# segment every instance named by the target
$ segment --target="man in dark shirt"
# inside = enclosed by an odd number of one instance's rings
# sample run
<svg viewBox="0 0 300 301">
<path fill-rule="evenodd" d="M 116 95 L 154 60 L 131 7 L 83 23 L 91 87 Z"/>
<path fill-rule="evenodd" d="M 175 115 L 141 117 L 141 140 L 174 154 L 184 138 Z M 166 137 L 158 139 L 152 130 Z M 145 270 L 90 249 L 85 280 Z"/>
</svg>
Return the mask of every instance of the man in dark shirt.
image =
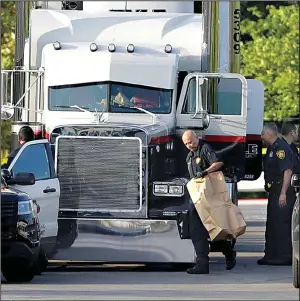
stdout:
<svg viewBox="0 0 300 301">
<path fill-rule="evenodd" d="M 289 123 L 284 123 L 282 127 L 282 131 L 281 132 L 282 136 L 282 140 L 286 142 L 290 147 L 293 153 L 293 160 L 294 164 L 293 173 L 300 173 L 300 155 L 298 151 L 295 143 L 298 139 L 298 132 L 295 124 Z"/>
<path fill-rule="evenodd" d="M 267 210 L 267 217 L 265 237 L 265 254 L 263 258 L 258 260 L 258 265 L 290 265 L 292 261 L 291 223 L 292 213 L 295 200 L 295 194 L 293 189 L 290 184 L 293 166 L 293 155 L 291 149 L 283 140 L 278 137 L 276 124 L 269 124 L 264 126 L 261 137 L 268 145 L 267 151 L 263 161 L 264 165 L 265 189 L 269 192 Z"/>
<path fill-rule="evenodd" d="M 189 130 L 183 134 L 182 141 L 190 151 L 186 159 L 190 178 L 195 178 L 204 177 L 210 173 L 220 170 L 224 164 L 219 161 L 215 152 L 211 146 L 199 140 L 199 139 L 193 131 Z M 194 246 L 197 258 L 196 259 L 196 265 L 192 268 L 187 270 L 187 273 L 192 274 L 209 274 L 209 243 L 208 241 L 209 235 L 207 230 L 203 224 L 192 201 L 190 201 L 189 212 L 189 222 L 191 239 Z M 231 245 L 230 242 L 224 241 L 219 241 L 213 243 L 216 248 L 222 251 L 226 258 L 226 269 L 230 270 L 235 267 L 236 262 L 235 258 L 236 254 Z"/>
<path fill-rule="evenodd" d="M 23 126 L 20 130 L 18 134 L 18 140 L 21 145 L 20 147 L 11 152 L 9 156 L 8 157 L 7 163 L 1 166 L 1 168 L 8 168 L 16 156 L 22 146 L 27 142 L 34 140 L 34 133 L 31 127 L 27 126 Z"/>
</svg>

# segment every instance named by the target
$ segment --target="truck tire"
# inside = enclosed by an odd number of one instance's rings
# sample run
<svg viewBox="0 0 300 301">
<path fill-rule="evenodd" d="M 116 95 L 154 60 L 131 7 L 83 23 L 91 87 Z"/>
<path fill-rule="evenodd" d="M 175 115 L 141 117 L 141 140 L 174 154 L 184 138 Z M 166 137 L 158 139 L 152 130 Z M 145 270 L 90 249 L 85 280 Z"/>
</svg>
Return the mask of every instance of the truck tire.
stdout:
<svg viewBox="0 0 300 301">
<path fill-rule="evenodd" d="M 292 266 L 293 270 L 293 285 L 295 288 L 299 288 L 300 277 L 299 272 L 300 274 L 299 263 L 299 259 L 298 261 L 294 255 L 293 258 Z"/>
<path fill-rule="evenodd" d="M 58 234 L 57 238 L 58 242 L 58 248 L 61 249 L 67 249 L 71 247 L 75 241 L 78 236 L 78 228 L 77 221 L 75 220 L 58 220 Z"/>
<path fill-rule="evenodd" d="M 4 277 L 7 282 L 31 282 L 33 279 L 35 275 L 33 267 L 23 263 L 16 264 L 11 262 L 5 263 L 2 262 L 1 270 Z"/>
</svg>

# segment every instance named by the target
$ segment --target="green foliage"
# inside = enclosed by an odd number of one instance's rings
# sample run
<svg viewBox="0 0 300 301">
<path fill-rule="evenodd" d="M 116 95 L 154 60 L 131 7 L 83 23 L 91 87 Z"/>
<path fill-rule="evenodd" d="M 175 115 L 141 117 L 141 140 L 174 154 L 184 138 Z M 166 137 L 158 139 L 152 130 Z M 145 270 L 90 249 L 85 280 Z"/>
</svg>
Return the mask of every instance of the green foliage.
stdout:
<svg viewBox="0 0 300 301">
<path fill-rule="evenodd" d="M 11 138 L 11 120 L 0 120 L 1 132 L 1 159 L 6 156 L 8 150 L 10 150 Z"/>
<path fill-rule="evenodd" d="M 1 1 L 1 69 L 12 69 L 14 63 L 15 29 L 15 1 Z M 2 164 L 10 148 L 11 126 L 11 120 L 5 120 L 7 121 L 0 120 L 1 132 L 1 162 Z"/>
<path fill-rule="evenodd" d="M 1 1 L 1 69 L 11 69 L 13 65 L 14 56 L 15 34 L 15 18 L 15 1 Z"/>
<path fill-rule="evenodd" d="M 265 87 L 265 120 L 279 120 L 299 114 L 299 6 L 296 4 L 286 6 L 281 6 L 277 8 L 273 6 L 267 6 L 268 13 L 266 17 L 261 19 L 262 13 L 257 7 L 251 7 L 247 9 L 253 16 L 257 18 L 257 22 L 245 18 L 241 23 L 241 32 L 251 36 L 251 40 L 246 42 L 241 42 L 242 64 L 242 74 L 249 78 L 255 78 L 262 81 Z"/>
</svg>

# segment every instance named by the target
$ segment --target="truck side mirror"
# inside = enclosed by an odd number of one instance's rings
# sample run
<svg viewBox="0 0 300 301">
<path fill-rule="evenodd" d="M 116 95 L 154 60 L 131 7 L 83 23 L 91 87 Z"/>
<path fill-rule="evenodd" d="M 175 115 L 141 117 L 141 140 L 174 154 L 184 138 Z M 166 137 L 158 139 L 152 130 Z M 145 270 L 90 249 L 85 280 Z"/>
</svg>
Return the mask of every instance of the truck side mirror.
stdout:
<svg viewBox="0 0 300 301">
<path fill-rule="evenodd" d="M 10 105 L 2 105 L 1 108 L 1 120 L 7 120 L 11 119 L 14 115 L 14 107 L 13 107 Z"/>
<path fill-rule="evenodd" d="M 8 101 L 8 72 L 4 71 L 1 71 L 1 86 L 0 93 L 1 105 L 1 120 L 8 120 L 12 118 L 14 114 L 14 109 L 10 103 Z"/>
<path fill-rule="evenodd" d="M 199 78 L 198 81 L 198 85 L 201 86 L 202 86 L 204 82 L 204 78 Z"/>
<path fill-rule="evenodd" d="M 0 88 L 1 94 L 1 105 L 6 105 L 8 101 L 8 73 L 4 71 L 1 71 L 1 90 Z"/>
<path fill-rule="evenodd" d="M 210 121 L 210 117 L 207 111 L 206 111 L 204 112 L 203 113 L 203 118 L 202 116 L 203 124 L 203 129 L 207 129 L 209 127 Z"/>
</svg>

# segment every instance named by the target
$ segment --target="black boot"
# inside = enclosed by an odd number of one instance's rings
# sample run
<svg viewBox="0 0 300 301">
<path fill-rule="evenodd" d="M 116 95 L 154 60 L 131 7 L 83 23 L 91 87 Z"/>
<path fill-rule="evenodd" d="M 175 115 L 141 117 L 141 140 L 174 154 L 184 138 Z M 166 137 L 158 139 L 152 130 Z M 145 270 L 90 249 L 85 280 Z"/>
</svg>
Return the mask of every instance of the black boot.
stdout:
<svg viewBox="0 0 300 301">
<path fill-rule="evenodd" d="M 209 274 L 209 264 L 197 264 L 192 268 L 187 269 L 187 273 L 190 274 Z"/>
<path fill-rule="evenodd" d="M 226 270 L 230 270 L 234 268 L 236 264 L 236 251 L 232 251 L 232 253 L 231 254 L 226 256 Z"/>
<path fill-rule="evenodd" d="M 257 259 L 257 264 L 260 265 L 268 265 L 268 261 L 266 257 L 264 257 L 262 258 L 258 260 Z"/>
<path fill-rule="evenodd" d="M 275 260 L 273 259 L 271 260 L 266 257 L 260 258 L 257 262 L 258 265 L 266 265 L 283 266 L 291 266 L 292 264 L 292 259 L 287 259 L 281 260 L 277 259 Z"/>
</svg>

